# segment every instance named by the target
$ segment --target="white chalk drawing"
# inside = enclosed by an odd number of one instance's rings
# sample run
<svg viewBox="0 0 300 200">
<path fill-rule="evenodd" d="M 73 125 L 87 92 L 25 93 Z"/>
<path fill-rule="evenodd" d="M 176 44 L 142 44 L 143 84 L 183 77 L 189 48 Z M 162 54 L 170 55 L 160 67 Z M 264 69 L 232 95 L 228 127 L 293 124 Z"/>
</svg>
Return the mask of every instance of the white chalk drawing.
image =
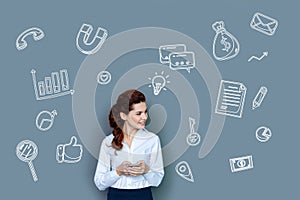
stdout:
<svg viewBox="0 0 300 200">
<path fill-rule="evenodd" d="M 24 31 L 17 37 L 16 42 L 16 47 L 18 50 L 22 50 L 26 48 L 28 44 L 26 40 L 27 37 L 32 36 L 35 41 L 38 41 L 42 39 L 45 35 L 43 31 L 39 28 L 35 27 L 33 27 Z"/>
<path fill-rule="evenodd" d="M 57 146 L 56 153 L 56 159 L 58 163 L 76 163 L 80 161 L 82 157 L 82 155 L 83 149 L 81 144 L 77 144 L 77 138 L 74 136 L 72 136 L 70 142 L 66 144 L 60 144 Z"/>
<path fill-rule="evenodd" d="M 108 31 L 106 29 L 99 27 L 98 27 L 96 32 L 93 38 L 91 39 L 90 37 L 93 30 L 93 28 L 91 25 L 87 24 L 84 23 L 81 27 L 77 35 L 76 41 L 76 45 L 79 51 L 83 53 L 88 55 L 96 53 L 101 47 L 105 41 L 108 35 Z"/>
<path fill-rule="evenodd" d="M 187 49 L 185 44 L 175 44 L 171 45 L 163 45 L 159 47 L 159 51 L 160 61 L 162 64 L 169 64 L 170 62 L 170 54 L 172 53 L 181 52 L 185 52 Z"/>
<path fill-rule="evenodd" d="M 190 132 L 187 137 L 186 139 L 188 144 L 191 146 L 195 146 L 199 144 L 201 140 L 201 139 L 200 135 L 196 132 L 195 132 L 194 128 L 195 124 L 196 123 L 194 118 L 190 117 L 189 116 L 189 120 Z"/>
<path fill-rule="evenodd" d="M 263 86 L 262 86 L 257 93 L 255 97 L 252 102 L 252 108 L 253 110 L 261 106 L 262 103 L 266 95 L 268 90 L 267 91 L 267 87 Z"/>
<path fill-rule="evenodd" d="M 190 182 L 194 182 L 194 180 L 192 172 L 189 165 L 186 161 L 182 161 L 178 163 L 175 167 L 175 169 L 178 175 L 186 180 Z"/>
<path fill-rule="evenodd" d="M 270 36 L 274 35 L 278 26 L 278 21 L 275 19 L 258 12 L 256 13 L 255 13 L 250 23 L 250 27 L 255 30 L 264 34 Z"/>
<path fill-rule="evenodd" d="M 195 67 L 195 56 L 193 52 L 182 52 L 180 53 L 171 53 L 169 57 L 170 58 L 170 62 L 169 65 L 170 69 L 175 70 L 184 69 L 188 71 L 190 74 L 190 70 Z"/>
<path fill-rule="evenodd" d="M 106 71 L 102 71 L 98 73 L 97 78 L 97 82 L 102 85 L 104 85 L 108 84 L 111 80 L 111 76 L 110 72 Z"/>
<path fill-rule="evenodd" d="M 271 129 L 265 126 L 263 126 L 259 127 L 256 131 L 256 137 L 258 141 L 262 142 L 266 142 L 271 138 L 272 134 Z"/>
<path fill-rule="evenodd" d="M 182 69 L 187 70 L 190 74 L 190 70 L 195 67 L 195 56 L 194 52 L 189 51 L 188 52 L 185 44 L 174 44 L 170 45 L 163 45 L 159 47 L 159 52 L 160 62 L 163 64 L 169 64 L 169 68 L 173 70 L 178 70 Z"/>
<path fill-rule="evenodd" d="M 153 88 L 153 91 L 154 95 L 158 95 L 161 91 L 162 90 L 166 90 L 166 88 L 165 87 L 167 83 L 170 83 L 170 81 L 166 79 L 170 78 L 169 77 L 169 75 L 164 76 L 164 71 L 162 71 L 161 74 L 159 74 L 156 72 L 155 71 L 155 76 L 153 78 L 149 78 L 147 79 L 151 80 L 151 85 L 148 86 Z"/>
<path fill-rule="evenodd" d="M 54 110 L 50 112 L 46 110 L 42 111 L 37 115 L 35 123 L 37 128 L 42 131 L 46 131 L 50 129 L 53 125 L 55 116 L 57 115 L 57 111 L 55 110 Z"/>
<path fill-rule="evenodd" d="M 265 53 L 264 51 L 260 57 L 255 56 L 251 56 L 248 60 L 248 62 L 253 61 L 251 60 L 255 59 L 259 61 L 261 61 L 264 57 L 268 56 L 268 51 L 265 51 Z"/>
<path fill-rule="evenodd" d="M 246 87 L 242 83 L 230 81 L 221 80 L 216 107 L 215 112 L 215 113 L 219 114 L 224 115 L 240 118 L 242 117 L 243 110 L 246 93 Z"/>
<path fill-rule="evenodd" d="M 240 50 L 240 45 L 237 39 L 230 33 L 225 29 L 225 25 L 223 21 L 218 21 L 212 24 L 212 26 L 213 30 L 217 33 L 216 34 L 213 41 L 213 55 L 217 60 L 222 61 L 226 60 L 231 59 L 237 56 Z"/>
<path fill-rule="evenodd" d="M 252 155 L 247 155 L 249 156 L 245 156 L 234 158 L 229 159 L 231 170 L 233 172 L 237 172 L 246 170 L 254 168 L 253 163 Z"/>
<path fill-rule="evenodd" d="M 33 141 L 29 140 L 23 140 L 17 145 L 16 150 L 16 154 L 19 159 L 24 162 L 27 162 L 34 182 L 38 182 L 38 178 L 32 161 L 35 159 L 38 154 L 38 148 L 36 144 Z"/>
<path fill-rule="evenodd" d="M 36 75 L 36 70 L 32 69 L 31 71 L 34 90 L 36 99 L 38 100 L 42 100 L 54 98 L 70 94 L 72 95 L 74 92 L 74 90 L 70 89 L 70 85 L 69 80 L 68 73 L 66 69 L 62 69 L 58 72 L 52 72 L 50 76 L 46 76 L 43 80 L 37 82 Z"/>
</svg>

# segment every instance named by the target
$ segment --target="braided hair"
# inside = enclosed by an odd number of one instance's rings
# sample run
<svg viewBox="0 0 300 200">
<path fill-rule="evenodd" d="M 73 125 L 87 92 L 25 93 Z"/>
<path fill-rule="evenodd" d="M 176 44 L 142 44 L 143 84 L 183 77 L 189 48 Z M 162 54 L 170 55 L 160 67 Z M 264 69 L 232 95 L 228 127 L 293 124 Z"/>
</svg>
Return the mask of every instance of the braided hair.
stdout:
<svg viewBox="0 0 300 200">
<path fill-rule="evenodd" d="M 146 102 L 146 98 L 145 98 L 144 94 L 137 90 L 133 89 L 126 91 L 119 95 L 116 104 L 114 104 L 111 108 L 109 115 L 109 123 L 111 128 L 113 128 L 112 133 L 114 137 L 112 141 L 112 147 L 116 149 L 117 150 L 121 150 L 123 146 L 122 142 L 124 138 L 124 134 L 122 130 L 124 124 L 124 120 L 121 118 L 120 113 L 122 112 L 127 115 L 129 111 L 133 110 L 133 105 L 136 104 L 143 102 Z"/>
</svg>

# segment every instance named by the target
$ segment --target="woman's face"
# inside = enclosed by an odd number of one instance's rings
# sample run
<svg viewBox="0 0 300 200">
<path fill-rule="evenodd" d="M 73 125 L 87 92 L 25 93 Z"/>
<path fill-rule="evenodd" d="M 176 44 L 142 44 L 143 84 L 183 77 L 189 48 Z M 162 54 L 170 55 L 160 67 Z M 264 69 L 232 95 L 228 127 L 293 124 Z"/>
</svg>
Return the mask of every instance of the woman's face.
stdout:
<svg viewBox="0 0 300 200">
<path fill-rule="evenodd" d="M 126 119 L 125 121 L 126 125 L 134 129 L 139 129 L 144 128 L 148 117 L 147 111 L 147 107 L 145 102 L 141 102 L 137 104 L 133 104 L 132 107 L 133 109 L 126 115 Z"/>
</svg>

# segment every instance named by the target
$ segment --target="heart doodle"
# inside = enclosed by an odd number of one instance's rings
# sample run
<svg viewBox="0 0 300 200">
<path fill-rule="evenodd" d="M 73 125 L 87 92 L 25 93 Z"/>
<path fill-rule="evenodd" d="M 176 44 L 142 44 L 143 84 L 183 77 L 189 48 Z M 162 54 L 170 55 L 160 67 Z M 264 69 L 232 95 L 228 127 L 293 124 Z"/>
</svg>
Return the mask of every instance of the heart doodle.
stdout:
<svg viewBox="0 0 300 200">
<path fill-rule="evenodd" d="M 104 85 L 109 83 L 111 79 L 111 74 L 107 71 L 102 71 L 97 75 L 97 79 L 98 83 Z"/>
</svg>

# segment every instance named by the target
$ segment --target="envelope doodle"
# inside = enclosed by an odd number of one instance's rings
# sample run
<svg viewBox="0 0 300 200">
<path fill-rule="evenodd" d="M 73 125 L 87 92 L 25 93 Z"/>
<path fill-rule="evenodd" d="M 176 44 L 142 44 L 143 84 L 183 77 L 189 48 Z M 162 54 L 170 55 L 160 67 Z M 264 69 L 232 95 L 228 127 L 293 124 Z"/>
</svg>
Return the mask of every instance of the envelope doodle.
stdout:
<svg viewBox="0 0 300 200">
<path fill-rule="evenodd" d="M 277 20 L 263 14 L 259 13 L 255 13 L 250 23 L 250 27 L 253 29 L 270 36 L 274 35 L 276 30 L 278 26 L 278 22 Z"/>
</svg>

